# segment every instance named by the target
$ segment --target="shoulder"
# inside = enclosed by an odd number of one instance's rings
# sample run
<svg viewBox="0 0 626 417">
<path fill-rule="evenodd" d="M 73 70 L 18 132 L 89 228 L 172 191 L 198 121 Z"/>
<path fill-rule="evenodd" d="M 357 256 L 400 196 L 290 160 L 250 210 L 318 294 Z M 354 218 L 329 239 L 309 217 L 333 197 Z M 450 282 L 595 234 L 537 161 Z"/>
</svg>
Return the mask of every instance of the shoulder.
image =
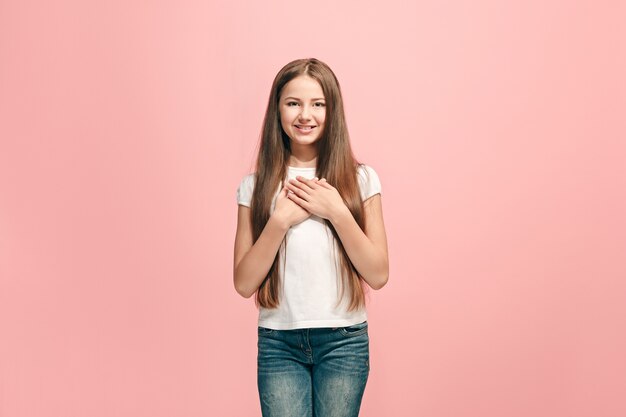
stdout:
<svg viewBox="0 0 626 417">
<path fill-rule="evenodd" d="M 256 175 L 256 173 L 251 173 L 244 176 L 243 177 L 241 181 L 242 184 L 254 184 L 254 179 Z"/>
<path fill-rule="evenodd" d="M 378 174 L 374 168 L 370 165 L 366 164 L 359 164 L 357 170 L 358 177 L 368 180 L 373 177 L 377 178 L 378 180 Z"/>
<path fill-rule="evenodd" d="M 251 173 L 244 176 L 243 177 L 240 182 L 239 187 L 241 189 L 246 188 L 250 188 L 251 190 L 254 186 L 255 182 L 256 173 Z"/>
<path fill-rule="evenodd" d="M 251 173 L 244 176 L 241 180 L 239 186 L 237 190 L 237 200 L 238 204 L 250 207 L 255 181 L 256 173 Z"/>
<path fill-rule="evenodd" d="M 382 188 L 380 179 L 375 169 L 371 166 L 367 164 L 360 164 L 357 169 L 357 177 L 361 193 L 362 200 L 365 200 L 374 195 L 378 193 L 382 195 Z"/>
</svg>

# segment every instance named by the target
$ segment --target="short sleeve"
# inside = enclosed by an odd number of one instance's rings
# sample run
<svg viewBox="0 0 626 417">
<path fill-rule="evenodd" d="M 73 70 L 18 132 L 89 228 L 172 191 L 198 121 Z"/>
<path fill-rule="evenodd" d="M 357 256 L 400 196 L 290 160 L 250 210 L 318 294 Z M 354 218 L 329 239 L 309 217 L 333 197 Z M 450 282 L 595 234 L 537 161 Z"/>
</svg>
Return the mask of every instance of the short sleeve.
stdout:
<svg viewBox="0 0 626 417">
<path fill-rule="evenodd" d="M 375 170 L 371 167 L 364 164 L 358 167 L 358 178 L 361 196 L 362 200 L 364 201 L 376 194 L 382 194 L 382 188 L 380 180 L 378 175 Z"/>
<path fill-rule="evenodd" d="M 254 186 L 254 174 L 249 174 L 244 177 L 241 181 L 237 190 L 237 203 L 245 206 L 250 207 L 251 203 Z"/>
</svg>

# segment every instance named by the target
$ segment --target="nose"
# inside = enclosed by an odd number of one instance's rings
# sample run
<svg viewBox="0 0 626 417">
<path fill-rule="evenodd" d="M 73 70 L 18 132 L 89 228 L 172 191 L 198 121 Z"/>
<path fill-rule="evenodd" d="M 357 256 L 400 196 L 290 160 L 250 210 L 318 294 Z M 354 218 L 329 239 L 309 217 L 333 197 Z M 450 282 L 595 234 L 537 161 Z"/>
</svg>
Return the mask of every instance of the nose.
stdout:
<svg viewBox="0 0 626 417">
<path fill-rule="evenodd" d="M 308 105 L 307 107 L 306 105 L 302 107 L 302 110 L 300 116 L 301 119 L 308 120 L 309 118 L 309 112 Z"/>
</svg>

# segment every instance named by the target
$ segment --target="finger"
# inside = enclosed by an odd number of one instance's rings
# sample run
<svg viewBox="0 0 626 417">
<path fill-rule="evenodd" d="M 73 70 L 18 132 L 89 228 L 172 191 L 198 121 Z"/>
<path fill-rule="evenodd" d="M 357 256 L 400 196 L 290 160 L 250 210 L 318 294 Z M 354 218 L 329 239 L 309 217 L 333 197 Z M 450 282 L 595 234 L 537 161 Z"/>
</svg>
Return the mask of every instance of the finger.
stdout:
<svg viewBox="0 0 626 417">
<path fill-rule="evenodd" d="M 292 179 L 288 182 L 294 187 L 298 188 L 306 193 L 313 190 L 314 189 L 314 185 L 315 183 L 311 180 L 309 180 L 299 176 L 294 179 Z"/>
<path fill-rule="evenodd" d="M 306 183 L 309 187 L 313 188 L 318 184 L 319 178 L 317 177 L 315 177 L 309 180 L 307 179 L 305 179 L 300 180 Z"/>
<path fill-rule="evenodd" d="M 320 181 L 321 180 L 317 177 L 316 177 L 311 180 L 307 184 L 310 188 L 315 189 L 319 188 L 321 186 Z"/>
<path fill-rule="evenodd" d="M 293 201 L 299 205 L 303 208 L 307 209 L 308 203 L 307 201 L 301 198 L 295 193 L 292 193 L 288 194 L 288 198 L 289 198 Z"/>
<path fill-rule="evenodd" d="M 319 184 L 319 180 L 318 177 L 315 177 L 312 179 L 301 178 L 300 181 L 304 183 L 307 186 L 312 189 L 316 189 L 317 188 Z"/>
<path fill-rule="evenodd" d="M 296 195 L 302 200 L 308 201 L 309 195 L 308 191 L 306 190 L 312 191 L 309 187 L 304 184 L 299 185 L 289 184 L 290 194 L 291 195 Z"/>
<path fill-rule="evenodd" d="M 332 187 L 327 181 L 325 178 L 323 178 L 317 183 L 327 189 Z"/>
</svg>

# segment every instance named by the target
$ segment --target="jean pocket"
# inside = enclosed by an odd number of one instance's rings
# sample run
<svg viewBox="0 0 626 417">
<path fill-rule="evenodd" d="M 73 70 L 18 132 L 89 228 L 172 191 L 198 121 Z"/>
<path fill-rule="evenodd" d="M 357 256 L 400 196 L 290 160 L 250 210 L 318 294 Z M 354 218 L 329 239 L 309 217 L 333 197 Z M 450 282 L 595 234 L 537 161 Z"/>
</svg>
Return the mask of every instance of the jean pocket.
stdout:
<svg viewBox="0 0 626 417">
<path fill-rule="evenodd" d="M 269 335 L 273 333 L 276 330 L 268 328 L 259 326 L 258 327 L 258 334 L 261 335 Z"/>
<path fill-rule="evenodd" d="M 367 321 L 361 323 L 347 326 L 343 327 L 340 327 L 339 330 L 342 335 L 351 337 L 352 336 L 356 336 L 361 335 L 367 333 L 368 327 L 368 325 Z"/>
</svg>

